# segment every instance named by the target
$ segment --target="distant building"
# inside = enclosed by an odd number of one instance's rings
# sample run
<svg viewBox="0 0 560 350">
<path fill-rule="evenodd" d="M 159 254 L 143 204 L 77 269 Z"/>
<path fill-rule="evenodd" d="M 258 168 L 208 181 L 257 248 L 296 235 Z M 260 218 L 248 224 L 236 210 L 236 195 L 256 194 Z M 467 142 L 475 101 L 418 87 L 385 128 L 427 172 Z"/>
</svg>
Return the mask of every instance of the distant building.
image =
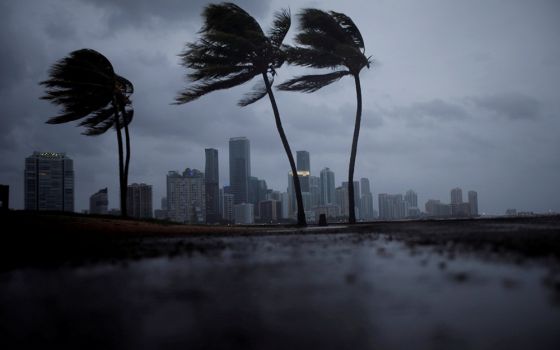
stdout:
<svg viewBox="0 0 560 350">
<path fill-rule="evenodd" d="M 0 210 L 5 211 L 9 210 L 9 186 L 7 185 L 0 185 Z"/>
<path fill-rule="evenodd" d="M 234 210 L 235 224 L 253 224 L 254 222 L 254 213 L 253 204 L 249 203 L 240 203 L 242 204 L 238 204 L 234 205 Z"/>
<path fill-rule="evenodd" d="M 405 217 L 406 213 L 406 205 L 404 200 L 402 194 L 390 194 L 382 193 L 378 195 L 379 219 L 384 220 L 390 220 L 401 219 Z"/>
<path fill-rule="evenodd" d="M 452 213 L 450 204 L 444 204 L 439 201 L 440 200 L 431 199 L 426 202 L 425 207 L 426 214 L 429 216 L 438 217 L 446 217 L 451 216 Z"/>
<path fill-rule="evenodd" d="M 321 205 L 320 179 L 319 177 L 314 176 L 310 176 L 309 179 L 309 184 L 310 204 L 310 208 L 312 209 Z"/>
<path fill-rule="evenodd" d="M 477 192 L 475 191 L 469 191 L 468 194 L 468 201 L 470 208 L 470 215 L 473 216 L 477 216 L 479 215 L 478 208 L 478 201 Z"/>
<path fill-rule="evenodd" d="M 282 219 L 287 219 L 291 217 L 290 212 L 289 198 L 289 194 L 286 192 L 282 192 L 281 195 L 282 211 Z"/>
<path fill-rule="evenodd" d="M 162 220 L 167 220 L 169 219 L 168 215 L 168 211 L 163 209 L 158 209 L 154 210 L 154 215 L 155 219 Z"/>
<path fill-rule="evenodd" d="M 457 187 L 457 188 L 452 189 L 450 193 L 451 201 L 451 215 L 454 216 L 459 216 L 459 205 L 464 202 L 463 201 L 462 194 L 462 189 Z"/>
<path fill-rule="evenodd" d="M 282 217 L 282 205 L 281 201 L 270 199 L 271 200 L 266 200 L 259 202 L 260 221 L 268 223 L 278 222 Z"/>
<path fill-rule="evenodd" d="M 128 216 L 139 219 L 145 219 L 153 217 L 152 186 L 142 183 L 140 184 L 134 183 L 128 186 L 127 195 L 127 212 Z"/>
<path fill-rule="evenodd" d="M 310 155 L 308 151 L 305 151 L 301 150 L 303 151 L 298 151 L 296 152 L 297 162 L 297 166 L 296 170 L 299 171 L 304 171 L 310 173 Z"/>
<path fill-rule="evenodd" d="M 510 216 L 517 216 L 517 210 L 515 208 L 511 208 L 506 210 L 505 215 Z"/>
<path fill-rule="evenodd" d="M 238 137 L 229 139 L 229 159 L 230 181 L 231 192 L 234 196 L 235 204 L 244 203 L 248 203 L 248 192 L 249 178 L 251 175 L 250 148 L 250 141 L 245 137 Z"/>
<path fill-rule="evenodd" d="M 361 196 L 359 205 L 360 207 L 360 218 L 363 220 L 372 220 L 376 217 L 374 216 L 373 201 L 373 195 L 371 192 L 369 179 L 365 178 L 360 178 Z"/>
<path fill-rule="evenodd" d="M 416 192 L 412 190 L 408 190 L 405 194 L 404 198 L 406 210 L 405 216 L 408 217 L 414 218 L 415 217 L 419 217 L 420 215 L 420 211 L 418 208 L 418 201 Z"/>
<path fill-rule="evenodd" d="M 228 222 L 233 223 L 235 219 L 234 210 L 234 195 L 230 193 L 224 193 L 223 198 L 223 219 L 227 221 Z"/>
<path fill-rule="evenodd" d="M 35 152 L 25 160 L 24 182 L 24 201 L 26 210 L 49 210 L 74 212 L 74 179 L 73 160 L 69 158 L 63 153 L 39 152 Z"/>
<path fill-rule="evenodd" d="M 338 205 L 334 204 L 327 204 L 329 205 L 320 206 L 314 209 L 315 213 L 316 221 L 318 221 L 321 214 L 325 214 L 327 218 L 335 219 L 341 216 L 340 209 Z"/>
<path fill-rule="evenodd" d="M 97 214 L 106 215 L 108 212 L 108 190 L 109 189 L 105 188 L 100 190 L 91 196 L 89 200 L 89 214 Z"/>
<path fill-rule="evenodd" d="M 219 175 L 218 152 L 216 149 L 208 148 L 205 151 L 205 181 L 206 223 L 218 223 L 220 218 L 219 209 L 220 202 L 219 193 Z"/>
<path fill-rule="evenodd" d="M 335 204 L 335 173 L 328 168 L 324 168 L 320 173 L 320 193 L 321 197 L 320 204 L 324 206 L 330 204 Z"/>
<path fill-rule="evenodd" d="M 347 217 L 349 216 L 348 201 L 348 187 L 346 186 L 341 186 L 336 188 L 335 193 L 335 203 L 338 207 L 340 211 L 340 216 L 343 217 Z"/>
<path fill-rule="evenodd" d="M 188 168 L 181 174 L 175 171 L 170 171 L 167 176 L 167 191 L 168 213 L 170 220 L 182 223 L 197 224 L 206 223 L 206 218 L 205 211 L 206 207 L 205 202 L 205 189 L 204 174 L 198 170 Z"/>
</svg>

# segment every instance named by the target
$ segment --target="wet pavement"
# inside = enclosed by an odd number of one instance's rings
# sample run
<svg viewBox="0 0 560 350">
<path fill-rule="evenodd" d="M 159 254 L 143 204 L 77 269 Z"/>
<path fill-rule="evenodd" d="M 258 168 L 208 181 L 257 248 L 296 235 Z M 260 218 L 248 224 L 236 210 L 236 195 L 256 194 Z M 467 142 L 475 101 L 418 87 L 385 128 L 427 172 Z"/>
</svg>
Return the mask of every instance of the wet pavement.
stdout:
<svg viewBox="0 0 560 350">
<path fill-rule="evenodd" d="M 14 348 L 51 346 L 81 348 L 281 349 L 294 348 L 343 349 L 560 349 L 560 310 L 558 265 L 546 259 L 511 259 L 507 256 L 486 255 L 431 245 L 411 245 L 388 234 L 339 233 L 335 234 L 287 234 L 222 237 L 190 237 L 144 238 L 146 244 L 160 244 L 175 248 L 154 257 L 130 258 L 75 265 L 64 264 L 54 268 L 18 268 L 0 273 L 0 348 Z"/>
</svg>

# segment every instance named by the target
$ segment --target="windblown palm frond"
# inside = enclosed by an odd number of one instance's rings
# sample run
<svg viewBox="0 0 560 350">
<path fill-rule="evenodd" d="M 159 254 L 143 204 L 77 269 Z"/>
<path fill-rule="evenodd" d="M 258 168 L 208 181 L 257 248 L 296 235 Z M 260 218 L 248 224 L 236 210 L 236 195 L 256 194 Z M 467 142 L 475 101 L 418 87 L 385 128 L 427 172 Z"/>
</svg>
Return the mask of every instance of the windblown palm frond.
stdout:
<svg viewBox="0 0 560 350">
<path fill-rule="evenodd" d="M 309 93 L 314 92 L 332 83 L 337 81 L 344 76 L 352 74 L 348 71 L 342 70 L 344 71 L 337 71 L 332 73 L 316 75 L 311 75 L 299 76 L 285 82 L 277 86 L 278 90 L 289 91 L 299 91 Z"/>
<path fill-rule="evenodd" d="M 280 48 L 290 28 L 291 24 L 291 14 L 289 10 L 284 9 L 279 11 L 275 13 L 274 17 L 274 21 L 272 26 L 268 33 L 268 38 L 269 36 L 271 42 L 274 47 Z"/>
</svg>

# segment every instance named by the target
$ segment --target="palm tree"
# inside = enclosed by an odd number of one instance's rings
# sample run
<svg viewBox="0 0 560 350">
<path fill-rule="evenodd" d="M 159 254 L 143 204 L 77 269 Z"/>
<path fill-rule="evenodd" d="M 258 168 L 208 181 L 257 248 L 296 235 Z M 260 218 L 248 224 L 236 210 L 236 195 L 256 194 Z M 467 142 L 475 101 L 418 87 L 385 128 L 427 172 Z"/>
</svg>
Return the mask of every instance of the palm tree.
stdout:
<svg viewBox="0 0 560 350">
<path fill-rule="evenodd" d="M 298 76 L 279 85 L 278 89 L 286 91 L 299 91 L 309 93 L 314 92 L 348 75 L 354 76 L 357 101 L 357 108 L 348 174 L 349 222 L 356 223 L 353 178 L 362 111 L 362 101 L 359 74 L 362 69 L 370 66 L 370 58 L 365 56 L 365 48 L 363 39 L 360 32 L 352 20 L 346 15 L 332 11 L 328 12 L 316 9 L 305 9 L 298 15 L 300 31 L 296 36 L 295 40 L 300 46 L 293 47 L 285 46 L 286 59 L 289 64 L 322 69 L 326 67 L 335 71 L 326 74 Z"/>
<path fill-rule="evenodd" d="M 89 136 L 95 136 L 103 134 L 111 128 L 115 129 L 117 135 L 119 158 L 119 175 L 121 216 L 127 216 L 127 193 L 128 171 L 130 159 L 130 137 L 128 127 L 133 118 L 133 111 L 129 97 L 133 92 L 133 86 L 131 82 L 115 73 L 113 67 L 108 59 L 97 51 L 90 49 L 82 49 L 73 52 L 53 65 L 49 72 L 49 78 L 39 84 L 45 86 L 46 94 L 40 98 L 50 101 L 54 104 L 62 107 L 61 114 L 49 119 L 46 123 L 53 124 L 58 124 L 81 120 L 79 124 L 87 129 L 81 134 Z M 123 156 L 123 146 L 121 130 L 124 128 L 125 134 L 126 157 Z"/>
<path fill-rule="evenodd" d="M 247 106 L 268 95 L 274 114 L 276 126 L 289 161 L 293 176 L 298 212 L 298 225 L 306 225 L 300 183 L 292 153 L 282 125 L 278 109 L 271 86 L 277 70 L 285 61 L 281 46 L 291 24 L 290 13 L 286 9 L 276 13 L 272 28 L 266 35 L 256 20 L 237 5 L 229 3 L 207 5 L 203 13 L 204 23 L 200 31 L 201 37 L 197 42 L 187 44 L 186 49 L 180 56 L 182 60 L 182 65 L 191 70 L 187 76 L 194 84 L 182 91 L 176 99 L 176 104 L 182 104 L 190 102 L 206 94 L 217 90 L 226 89 L 240 85 L 249 81 L 256 76 L 261 75 L 264 82 L 257 85 L 237 103 L 240 107 Z"/>
</svg>

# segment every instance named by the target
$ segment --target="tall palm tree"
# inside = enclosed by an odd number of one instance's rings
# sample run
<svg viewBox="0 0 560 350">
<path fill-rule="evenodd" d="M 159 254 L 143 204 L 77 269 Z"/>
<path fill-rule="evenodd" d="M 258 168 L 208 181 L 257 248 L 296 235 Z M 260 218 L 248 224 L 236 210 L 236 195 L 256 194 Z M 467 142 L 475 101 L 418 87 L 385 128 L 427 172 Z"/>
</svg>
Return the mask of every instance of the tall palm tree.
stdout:
<svg viewBox="0 0 560 350">
<path fill-rule="evenodd" d="M 349 223 L 356 223 L 353 178 L 362 111 L 362 105 L 361 88 L 359 75 L 362 69 L 370 66 L 370 58 L 365 56 L 365 48 L 363 39 L 360 32 L 352 20 L 344 14 L 332 11 L 328 12 L 316 9 L 305 9 L 298 15 L 300 31 L 296 36 L 295 40 L 300 46 L 293 47 L 285 46 L 286 59 L 289 64 L 322 69 L 326 67 L 335 71 L 324 74 L 298 76 L 279 85 L 278 89 L 286 91 L 299 91 L 309 93 L 314 92 L 340 79 L 345 76 L 350 75 L 354 77 L 357 101 L 357 107 L 349 167 L 348 175 Z"/>
<path fill-rule="evenodd" d="M 54 104 L 62 107 L 61 114 L 49 119 L 46 123 L 57 124 L 80 120 L 79 126 L 85 127 L 84 135 L 95 136 L 103 134 L 111 128 L 115 129 L 117 135 L 119 159 L 119 175 L 121 216 L 127 216 L 127 193 L 128 171 L 130 159 L 130 137 L 128 127 L 133 118 L 133 111 L 129 97 L 133 92 L 133 86 L 131 82 L 123 77 L 116 74 L 109 60 L 99 52 L 91 49 L 82 49 L 73 52 L 53 65 L 49 72 L 49 79 L 41 82 L 45 89 L 46 94 L 40 98 L 50 101 Z M 125 130 L 125 139 L 126 157 L 123 156 L 123 145 L 121 129 Z"/>
<path fill-rule="evenodd" d="M 237 5 L 229 3 L 207 5 L 203 13 L 204 23 L 200 31 L 201 38 L 196 42 L 187 44 L 186 49 L 180 56 L 182 60 L 182 65 L 191 70 L 187 76 L 194 84 L 182 91 L 176 99 L 176 104 L 182 104 L 190 102 L 206 94 L 217 90 L 226 89 L 240 85 L 249 81 L 256 76 L 262 76 L 263 83 L 257 85 L 239 101 L 238 106 L 247 106 L 268 95 L 274 114 L 276 126 L 289 161 L 293 176 L 298 212 L 298 225 L 306 225 L 305 216 L 301 192 L 301 187 L 292 153 L 282 125 L 278 109 L 271 86 L 277 70 L 285 61 L 281 46 L 291 24 L 290 13 L 286 9 L 276 13 L 272 28 L 266 35 L 256 20 Z"/>
</svg>

